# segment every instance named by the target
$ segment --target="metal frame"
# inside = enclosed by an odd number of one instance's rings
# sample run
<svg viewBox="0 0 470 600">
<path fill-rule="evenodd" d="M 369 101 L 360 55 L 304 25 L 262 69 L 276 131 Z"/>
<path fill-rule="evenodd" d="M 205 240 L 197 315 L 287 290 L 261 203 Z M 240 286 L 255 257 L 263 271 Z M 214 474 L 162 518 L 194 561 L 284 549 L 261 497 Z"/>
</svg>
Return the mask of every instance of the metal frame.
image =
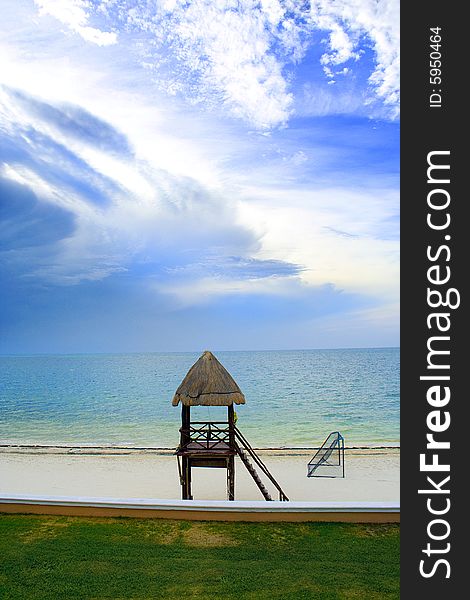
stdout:
<svg viewBox="0 0 470 600">
<path fill-rule="evenodd" d="M 317 469 L 323 466 L 337 466 L 342 467 L 342 473 L 341 477 L 345 478 L 345 450 L 344 439 L 340 432 L 336 431 L 330 433 L 307 465 L 307 477 L 328 478 L 338 478 L 334 475 L 324 475 L 316 474 Z M 327 462 L 330 457 L 337 449 L 338 453 L 338 464 L 332 464 Z M 315 461 L 315 460 L 322 450 L 324 450 L 324 454 L 319 460 Z M 333 435 L 335 437 L 326 448 L 328 442 Z"/>
</svg>

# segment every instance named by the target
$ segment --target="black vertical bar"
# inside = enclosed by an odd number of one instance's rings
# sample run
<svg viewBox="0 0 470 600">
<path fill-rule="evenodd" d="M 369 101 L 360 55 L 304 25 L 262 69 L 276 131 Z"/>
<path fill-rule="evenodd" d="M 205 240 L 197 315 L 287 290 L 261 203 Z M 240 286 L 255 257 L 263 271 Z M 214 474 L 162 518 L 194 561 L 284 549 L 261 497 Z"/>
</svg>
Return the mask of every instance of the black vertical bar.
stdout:
<svg viewBox="0 0 470 600">
<path fill-rule="evenodd" d="M 468 78 L 467 51 L 468 27 L 463 13 L 465 4 L 430 0 L 423 3 L 401 3 L 401 80 L 402 100 L 401 179 L 402 289 L 401 316 L 401 524 L 402 528 L 401 565 L 401 597 L 407 598 L 443 599 L 466 587 L 466 551 L 458 551 L 469 525 L 459 514 L 459 506 L 467 502 L 463 491 L 464 471 L 458 469 L 457 458 L 459 447 L 464 456 L 468 455 L 465 438 L 464 398 L 456 391 L 463 383 L 463 373 L 468 367 L 464 349 L 465 333 L 462 308 L 430 307 L 428 289 L 435 289 L 445 295 L 448 288 L 456 288 L 462 295 L 468 268 L 463 263 L 468 254 L 465 213 L 469 193 L 457 193 L 468 170 L 465 164 L 468 152 L 463 150 L 463 129 L 468 127 L 468 109 L 464 92 Z M 451 402 L 439 410 L 441 420 L 447 410 L 451 416 L 451 427 L 435 435 L 436 439 L 450 442 L 450 449 L 430 450 L 427 436 L 433 423 L 430 413 L 437 408 L 430 405 L 427 394 L 432 385 L 448 385 L 451 391 Z M 429 369 L 429 339 L 441 335 L 451 339 L 432 342 L 451 352 L 440 356 L 438 362 L 449 363 L 449 369 Z M 434 184 L 427 172 L 431 152 L 444 152 L 430 160 L 448 166 L 449 183 Z M 449 194 L 452 199 L 447 210 L 433 210 L 429 204 L 429 193 L 434 189 L 443 189 L 441 200 Z M 431 284 L 429 268 L 439 264 L 443 274 L 450 268 L 451 277 L 449 283 Z M 420 454 L 428 464 L 435 453 L 440 463 L 450 465 L 450 472 L 425 470 L 420 462 Z M 449 331 L 439 332 L 436 319 L 427 320 L 432 312 L 447 313 L 451 324 Z M 446 229 L 435 229 L 429 225 L 428 215 L 441 225 L 447 211 L 452 219 Z M 419 379 L 431 375 L 450 375 L 450 381 Z M 440 484 L 450 474 L 449 483 Z M 445 180 L 442 170 L 438 179 Z"/>
</svg>

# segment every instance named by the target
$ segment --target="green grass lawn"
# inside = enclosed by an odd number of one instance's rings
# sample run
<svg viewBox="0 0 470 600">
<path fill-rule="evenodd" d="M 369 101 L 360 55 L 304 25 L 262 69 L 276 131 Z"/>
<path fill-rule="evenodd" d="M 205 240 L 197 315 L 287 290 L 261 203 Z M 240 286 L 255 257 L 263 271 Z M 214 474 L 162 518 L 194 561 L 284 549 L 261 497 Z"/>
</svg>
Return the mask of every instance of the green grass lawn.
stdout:
<svg viewBox="0 0 470 600">
<path fill-rule="evenodd" d="M 344 599 L 353 600 L 399 599 L 399 525 L 371 525 L 298 523 L 241 523 L 122 519 L 103 519 L 13 515 L 0 515 L 0 599 L 5 600 L 93 600 L 98 599 L 127 600 L 241 599 L 260 600 Z"/>
</svg>

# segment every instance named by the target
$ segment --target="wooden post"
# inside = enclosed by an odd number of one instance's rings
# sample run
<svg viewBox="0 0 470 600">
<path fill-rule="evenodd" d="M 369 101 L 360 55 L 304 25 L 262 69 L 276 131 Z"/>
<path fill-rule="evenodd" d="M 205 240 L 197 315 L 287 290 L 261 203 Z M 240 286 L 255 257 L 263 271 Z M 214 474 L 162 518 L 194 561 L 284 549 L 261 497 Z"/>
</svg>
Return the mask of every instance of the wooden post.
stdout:
<svg viewBox="0 0 470 600">
<path fill-rule="evenodd" d="M 235 459 L 234 454 L 228 458 L 227 463 L 227 496 L 230 501 L 235 500 Z"/>
<path fill-rule="evenodd" d="M 227 490 L 228 500 L 235 500 L 235 459 L 234 454 L 228 458 L 227 465 Z M 232 403 L 228 407 L 228 414 L 229 436 L 229 445 L 231 450 L 235 452 L 235 431 L 234 408 Z"/>
<path fill-rule="evenodd" d="M 229 444 L 231 449 L 235 449 L 235 433 L 234 429 L 235 425 L 234 414 L 234 409 L 233 404 L 232 404 L 228 406 L 228 414 L 229 436 Z"/>
<path fill-rule="evenodd" d="M 192 499 L 191 492 L 191 465 L 189 457 L 182 455 L 182 499 Z M 190 406 L 185 406 L 183 403 L 182 408 L 182 421 L 180 441 L 180 447 L 183 448 L 190 442 Z"/>
<path fill-rule="evenodd" d="M 182 457 L 182 482 L 181 480 L 182 488 L 182 498 L 183 500 L 188 499 L 187 494 L 187 457 L 183 456 Z"/>
<path fill-rule="evenodd" d="M 181 447 L 184 447 L 190 440 L 190 406 L 185 406 L 183 403 L 182 408 L 182 419 L 181 436 L 180 441 L 181 439 Z"/>
<path fill-rule="evenodd" d="M 191 458 L 184 456 L 182 458 L 182 471 L 183 475 L 182 482 L 182 500 L 189 500 L 193 499 L 191 491 Z"/>
<path fill-rule="evenodd" d="M 187 499 L 191 500 L 193 499 L 192 495 L 191 484 L 192 466 L 190 457 L 188 457 L 187 460 Z"/>
</svg>

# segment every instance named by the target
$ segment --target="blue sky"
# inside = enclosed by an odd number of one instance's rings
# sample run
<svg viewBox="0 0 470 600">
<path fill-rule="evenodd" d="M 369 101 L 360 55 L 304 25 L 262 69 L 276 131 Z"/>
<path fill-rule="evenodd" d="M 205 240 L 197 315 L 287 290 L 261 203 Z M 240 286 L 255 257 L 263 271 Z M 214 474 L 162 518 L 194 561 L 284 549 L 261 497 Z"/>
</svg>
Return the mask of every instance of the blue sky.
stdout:
<svg viewBox="0 0 470 600">
<path fill-rule="evenodd" d="M 0 207 L 1 353 L 169 351 L 318 348 L 398 345 L 399 285 L 399 79 L 398 0 L 239 1 L 7 0 L 2 3 L 0 85 Z"/>
</svg>

